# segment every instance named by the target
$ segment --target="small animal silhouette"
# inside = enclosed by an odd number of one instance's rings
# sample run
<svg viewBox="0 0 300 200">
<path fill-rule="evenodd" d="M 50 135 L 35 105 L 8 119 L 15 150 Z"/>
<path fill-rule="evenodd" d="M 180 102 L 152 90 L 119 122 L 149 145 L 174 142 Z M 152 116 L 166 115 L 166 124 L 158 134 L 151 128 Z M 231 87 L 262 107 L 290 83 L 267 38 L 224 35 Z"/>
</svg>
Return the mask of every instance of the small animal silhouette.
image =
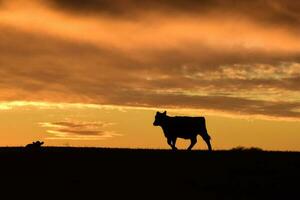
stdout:
<svg viewBox="0 0 300 200">
<path fill-rule="evenodd" d="M 167 138 L 167 142 L 171 147 L 174 150 L 176 150 L 176 142 L 177 138 L 191 139 L 191 143 L 187 150 L 191 150 L 193 147 L 197 142 L 197 135 L 199 134 L 203 139 L 206 143 L 208 147 L 208 150 L 211 151 L 212 149 L 210 142 L 210 137 L 207 132 L 206 126 L 205 119 L 204 117 L 196 117 L 178 116 L 172 117 L 167 115 L 166 111 L 162 113 L 158 112 L 156 113 L 155 120 L 153 124 L 155 126 L 160 126 L 162 129 L 166 138 Z"/>
<path fill-rule="evenodd" d="M 41 148 L 41 147 L 44 143 L 45 142 L 35 141 L 37 142 L 33 142 L 31 143 L 26 145 L 25 147 L 29 149 L 37 149 Z"/>
</svg>

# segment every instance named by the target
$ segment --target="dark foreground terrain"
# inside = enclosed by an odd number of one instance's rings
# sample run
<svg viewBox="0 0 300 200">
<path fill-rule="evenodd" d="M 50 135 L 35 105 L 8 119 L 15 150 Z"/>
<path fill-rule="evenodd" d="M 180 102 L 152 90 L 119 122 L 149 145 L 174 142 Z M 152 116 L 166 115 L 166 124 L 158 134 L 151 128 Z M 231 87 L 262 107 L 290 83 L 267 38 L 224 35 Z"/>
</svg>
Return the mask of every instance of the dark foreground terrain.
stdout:
<svg viewBox="0 0 300 200">
<path fill-rule="evenodd" d="M 204 151 L 179 151 L 175 152 L 168 150 L 145 150 L 86 148 L 63 148 L 45 147 L 38 150 L 30 150 L 23 148 L 0 148 L 1 193 L 8 193 L 12 197 L 16 195 L 31 195 L 36 197 L 42 194 L 39 198 L 50 197 L 57 199 L 65 198 L 70 199 L 81 197 L 84 199 L 133 199 L 160 199 L 164 198 L 171 199 L 188 199 L 192 198 L 197 199 L 300 199 L 300 153 L 284 152 L 242 151 L 216 151 L 211 153 Z"/>
</svg>

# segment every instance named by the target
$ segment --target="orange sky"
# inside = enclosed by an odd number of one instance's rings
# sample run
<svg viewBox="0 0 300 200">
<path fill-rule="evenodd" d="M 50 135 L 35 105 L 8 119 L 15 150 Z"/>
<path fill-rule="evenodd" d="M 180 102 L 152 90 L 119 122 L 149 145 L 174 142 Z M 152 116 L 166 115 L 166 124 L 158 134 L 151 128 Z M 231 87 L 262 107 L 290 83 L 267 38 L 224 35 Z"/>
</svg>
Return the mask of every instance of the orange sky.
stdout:
<svg viewBox="0 0 300 200">
<path fill-rule="evenodd" d="M 47 145 L 97 146 L 158 148 L 168 148 L 160 129 L 152 126 L 156 110 L 167 110 L 174 115 L 206 116 L 209 130 L 215 147 L 220 149 L 238 146 L 257 146 L 265 149 L 282 150 L 300 150 L 299 134 L 300 104 L 299 84 L 300 80 L 300 43 L 299 38 L 300 12 L 300 3 L 290 0 L 260 0 L 239 2 L 232 0 L 210 0 L 206 1 L 162 0 L 155 1 L 121 0 L 112 1 L 104 0 L 31 0 L 1 0 L 0 5 L 0 102 L 0 146 L 10 146 L 23 145 L 36 139 L 44 139 Z M 180 141 L 179 147 L 187 146 L 186 141 Z M 205 148 L 202 144 L 198 144 L 196 148 Z"/>
</svg>

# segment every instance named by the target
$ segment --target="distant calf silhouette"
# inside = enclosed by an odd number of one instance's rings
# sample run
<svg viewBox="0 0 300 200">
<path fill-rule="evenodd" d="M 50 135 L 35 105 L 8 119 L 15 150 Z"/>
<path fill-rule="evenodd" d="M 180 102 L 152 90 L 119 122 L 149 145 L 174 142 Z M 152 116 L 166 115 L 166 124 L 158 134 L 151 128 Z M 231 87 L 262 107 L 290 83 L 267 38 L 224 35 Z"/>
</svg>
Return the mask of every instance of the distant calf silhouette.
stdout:
<svg viewBox="0 0 300 200">
<path fill-rule="evenodd" d="M 26 145 L 25 147 L 29 149 L 36 149 L 41 148 L 41 147 L 44 143 L 45 142 L 35 141 L 37 142 L 33 142 L 31 143 Z"/>
<path fill-rule="evenodd" d="M 210 142 L 210 137 L 207 132 L 206 126 L 205 119 L 204 117 L 195 117 L 177 116 L 173 117 L 167 116 L 167 112 L 166 111 L 162 113 L 158 112 L 156 113 L 155 120 L 153 124 L 155 126 L 160 126 L 163 130 L 164 134 L 167 139 L 167 143 L 171 146 L 173 150 L 176 150 L 176 142 L 177 138 L 191 139 L 191 143 L 187 150 L 191 150 L 193 147 L 197 142 L 197 135 L 199 134 L 203 139 L 206 143 L 208 147 L 208 150 L 211 151 L 212 149 Z"/>
</svg>

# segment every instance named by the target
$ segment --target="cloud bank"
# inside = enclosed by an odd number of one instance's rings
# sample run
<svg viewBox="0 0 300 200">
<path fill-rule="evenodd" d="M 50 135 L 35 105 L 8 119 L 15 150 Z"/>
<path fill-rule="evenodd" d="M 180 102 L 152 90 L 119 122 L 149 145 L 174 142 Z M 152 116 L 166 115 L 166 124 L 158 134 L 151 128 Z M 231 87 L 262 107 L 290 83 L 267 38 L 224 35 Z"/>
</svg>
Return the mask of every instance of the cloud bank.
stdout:
<svg viewBox="0 0 300 200">
<path fill-rule="evenodd" d="M 299 39 L 300 15 L 300 4 L 294 1 L 266 0 L 245 1 L 223 0 L 188 1 L 178 0 L 139 1 L 135 0 L 120 1 L 96 0 L 79 1 L 63 0 L 4 1 L 0 5 L 0 94 L 0 101 L 37 101 L 97 104 L 162 108 L 175 108 L 204 109 L 234 114 L 257 115 L 268 117 L 300 119 L 300 95 L 298 86 L 300 82 L 300 43 Z"/>
<path fill-rule="evenodd" d="M 99 122 L 89 122 L 69 121 L 63 121 L 59 122 L 43 122 L 39 123 L 40 127 L 47 128 L 47 133 L 48 133 L 52 136 L 50 136 L 45 139 L 56 139 L 54 140 L 60 139 L 67 140 L 65 139 L 72 140 L 99 140 L 116 136 L 120 136 L 120 135 L 110 131 L 106 131 L 105 129 L 106 127 L 111 125 L 111 123 Z"/>
</svg>

